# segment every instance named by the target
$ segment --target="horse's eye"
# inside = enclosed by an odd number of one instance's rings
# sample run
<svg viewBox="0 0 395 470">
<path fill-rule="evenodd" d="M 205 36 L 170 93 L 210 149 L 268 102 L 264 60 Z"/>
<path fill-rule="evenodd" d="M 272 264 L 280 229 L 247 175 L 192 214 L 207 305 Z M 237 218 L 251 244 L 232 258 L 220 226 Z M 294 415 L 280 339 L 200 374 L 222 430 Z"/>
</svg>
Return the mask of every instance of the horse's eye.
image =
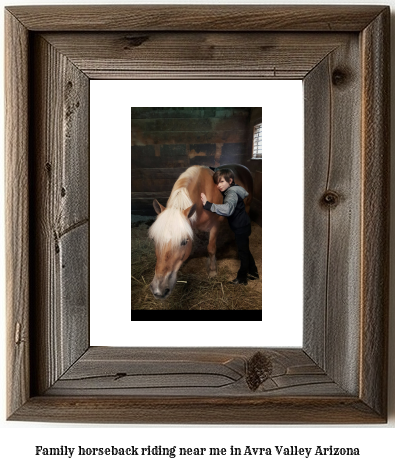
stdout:
<svg viewBox="0 0 395 470">
<path fill-rule="evenodd" d="M 183 246 L 187 244 L 188 243 L 188 239 L 187 239 L 183 241 L 182 240 L 181 246 Z"/>
</svg>

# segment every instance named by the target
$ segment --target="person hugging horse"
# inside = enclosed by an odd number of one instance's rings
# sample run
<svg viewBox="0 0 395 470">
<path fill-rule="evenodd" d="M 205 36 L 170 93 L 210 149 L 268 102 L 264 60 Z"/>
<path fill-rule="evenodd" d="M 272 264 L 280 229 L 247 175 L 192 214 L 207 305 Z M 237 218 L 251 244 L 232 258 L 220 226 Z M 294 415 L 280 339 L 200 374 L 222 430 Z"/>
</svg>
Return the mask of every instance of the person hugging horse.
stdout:
<svg viewBox="0 0 395 470">
<path fill-rule="evenodd" d="M 249 237 L 251 234 L 251 221 L 245 209 L 244 199 L 250 194 L 240 186 L 235 184 L 235 177 L 232 169 L 223 168 L 214 172 L 213 179 L 215 184 L 224 197 L 223 204 L 215 204 L 208 201 L 205 194 L 201 192 L 201 199 L 204 209 L 215 213 L 221 216 L 227 217 L 231 229 L 234 233 L 239 256 L 241 262 L 237 277 L 230 283 L 246 285 L 249 279 L 259 279 L 258 271 L 253 257 L 249 248 Z"/>
</svg>

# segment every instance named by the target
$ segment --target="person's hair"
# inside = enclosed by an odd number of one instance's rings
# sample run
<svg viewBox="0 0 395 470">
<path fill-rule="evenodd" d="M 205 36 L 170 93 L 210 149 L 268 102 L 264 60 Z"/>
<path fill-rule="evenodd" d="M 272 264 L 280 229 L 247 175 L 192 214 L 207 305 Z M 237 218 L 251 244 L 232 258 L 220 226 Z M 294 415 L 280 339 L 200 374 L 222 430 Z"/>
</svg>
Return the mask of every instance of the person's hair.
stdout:
<svg viewBox="0 0 395 470">
<path fill-rule="evenodd" d="M 233 182 L 235 181 L 235 177 L 233 172 L 231 169 L 225 168 L 223 169 L 221 169 L 214 172 L 213 179 L 215 184 L 217 185 L 220 178 L 222 177 L 224 178 L 226 182 L 230 184 L 230 180 L 231 178 Z"/>
</svg>

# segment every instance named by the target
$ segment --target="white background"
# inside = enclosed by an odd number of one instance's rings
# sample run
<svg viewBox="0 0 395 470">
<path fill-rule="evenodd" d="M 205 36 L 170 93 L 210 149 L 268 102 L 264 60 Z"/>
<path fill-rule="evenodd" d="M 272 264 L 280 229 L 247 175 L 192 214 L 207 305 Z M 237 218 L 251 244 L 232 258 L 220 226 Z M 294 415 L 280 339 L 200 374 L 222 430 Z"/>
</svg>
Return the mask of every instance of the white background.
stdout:
<svg viewBox="0 0 395 470">
<path fill-rule="evenodd" d="M 394 290 L 392 287 L 390 302 L 390 353 L 389 392 L 391 398 L 389 406 L 389 424 L 377 426 L 145 426 L 57 425 L 42 423 L 17 423 L 5 421 L 5 373 L 5 343 L 2 339 L 0 370 L 1 378 L 0 454 L 0 464 L 3 468 L 18 467 L 27 467 L 40 470 L 58 468 L 85 468 L 93 465 L 97 468 L 104 468 L 115 464 L 119 469 L 142 468 L 150 468 L 155 465 L 164 468 L 183 468 L 199 469 L 203 466 L 223 465 L 230 469 L 248 465 L 257 468 L 261 468 L 269 463 L 282 468 L 306 469 L 311 468 L 333 469 L 334 468 L 347 469 L 356 465 L 369 467 L 392 468 L 394 462 L 393 445 L 395 441 L 394 378 L 394 345 L 395 341 L 394 324 Z M 147 459 L 106 457 L 102 458 L 69 459 L 65 457 L 34 457 L 34 445 L 41 445 L 49 447 L 64 445 L 73 446 L 145 446 L 149 444 L 166 446 L 213 447 L 246 446 L 263 447 L 279 445 L 311 447 L 317 445 L 360 446 L 362 457 L 318 457 L 306 459 L 302 457 L 271 457 L 269 461 L 267 457 L 209 457 L 183 458 L 154 457 Z M 329 4 L 380 4 L 385 3 L 380 1 L 360 2 L 330 0 Z M 393 286 L 393 270 L 395 266 L 393 226 L 392 224 L 391 251 L 391 280 Z M 1 217 L 0 235 L 1 249 L 0 260 L 4 259 L 3 217 Z M 4 265 L 0 271 L 0 284 L 4 287 Z M 36 4 L 50 4 L 61 3 L 54 0 L 46 2 L 36 0 Z M 318 1 L 302 0 L 294 3 L 313 4 Z M 1 337 L 4 338 L 4 314 L 2 314 Z M 0 207 L 4 208 L 3 193 L 0 189 Z M 90 2 L 73 2 L 91 4 L 106 3 L 97 0 Z M 13 4 L 27 4 L 26 0 L 19 1 L 13 0 Z M 4 312 L 4 296 L 1 296 L 1 311 Z M 395 0 L 386 2 L 395 10 Z M 392 74 L 393 78 L 395 60 L 392 59 Z M 395 208 L 393 192 L 392 190 L 392 208 Z M 271 4 L 286 2 L 270 0 Z M 0 54 L 3 54 L 3 44 L 0 44 Z M 392 187 L 394 187 L 395 179 L 392 174 Z M 177 3 L 167 1 L 150 3 Z M 395 50 L 393 38 L 391 50 Z M 3 125 L 0 130 L 3 140 Z M 134 3 L 120 1 L 116 3 Z M 249 2 L 256 4 L 265 2 Z M 4 165 L 0 165 L 1 173 Z M 391 122 L 395 123 L 394 115 Z M 4 181 L 1 174 L 0 181 Z"/>
<path fill-rule="evenodd" d="M 91 81 L 91 115 L 90 204 L 91 268 L 90 273 L 91 345 L 131 346 L 237 346 L 296 347 L 302 345 L 303 297 L 303 96 L 302 81 L 228 81 L 224 80 L 212 81 L 168 80 L 158 81 Z M 250 322 L 228 321 L 224 332 L 222 322 L 168 322 L 163 311 L 163 322 L 130 322 L 130 184 L 131 106 L 179 107 L 184 106 L 257 106 L 263 108 L 262 185 L 264 193 L 262 243 L 263 320 L 252 327 Z M 289 203 L 289 194 L 293 195 L 292 208 Z M 283 286 L 287 286 L 287 296 L 283 292 Z"/>
</svg>

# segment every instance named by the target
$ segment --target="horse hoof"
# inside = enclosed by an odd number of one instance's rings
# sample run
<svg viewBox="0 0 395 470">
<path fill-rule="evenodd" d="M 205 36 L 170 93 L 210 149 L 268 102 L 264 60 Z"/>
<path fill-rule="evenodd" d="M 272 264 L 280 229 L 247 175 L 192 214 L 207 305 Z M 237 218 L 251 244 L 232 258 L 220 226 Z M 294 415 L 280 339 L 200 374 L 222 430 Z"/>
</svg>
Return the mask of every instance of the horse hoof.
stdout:
<svg viewBox="0 0 395 470">
<path fill-rule="evenodd" d="M 217 275 L 217 271 L 209 271 L 208 276 L 209 274 L 210 279 L 212 277 L 215 277 Z"/>
</svg>

